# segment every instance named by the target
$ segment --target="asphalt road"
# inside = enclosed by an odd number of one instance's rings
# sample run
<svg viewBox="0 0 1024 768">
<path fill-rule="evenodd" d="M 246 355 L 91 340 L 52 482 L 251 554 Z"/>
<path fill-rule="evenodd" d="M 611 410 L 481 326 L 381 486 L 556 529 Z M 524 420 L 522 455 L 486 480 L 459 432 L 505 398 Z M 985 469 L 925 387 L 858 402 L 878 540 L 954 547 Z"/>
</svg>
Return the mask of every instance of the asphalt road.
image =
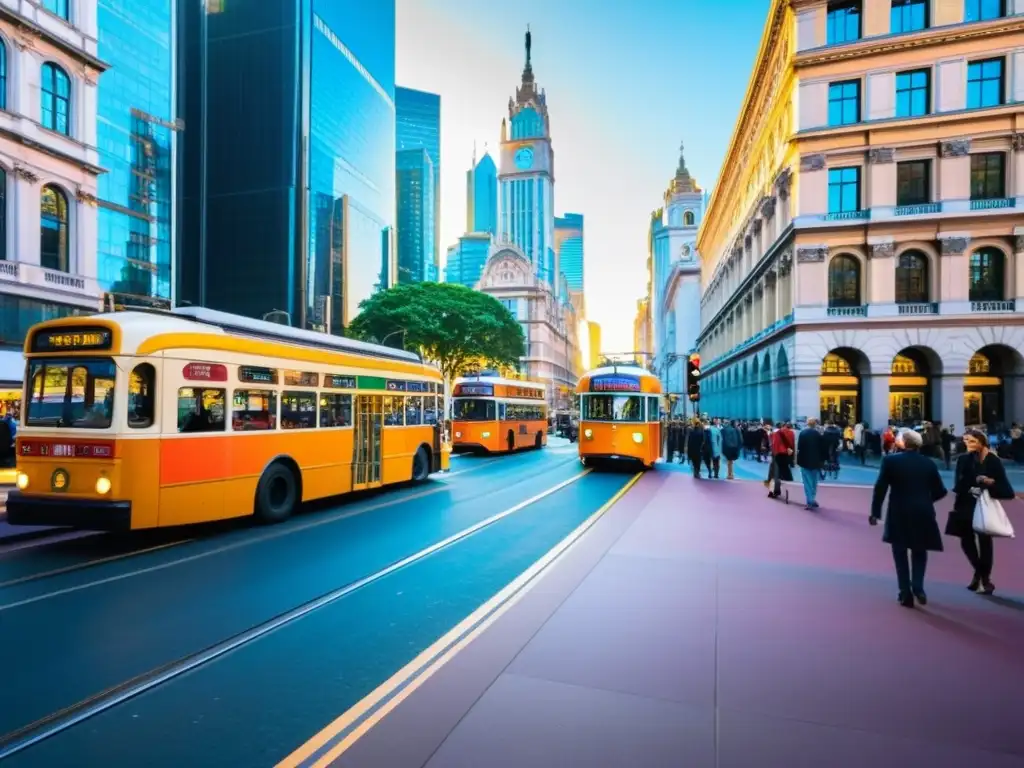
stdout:
<svg viewBox="0 0 1024 768">
<path fill-rule="evenodd" d="M 279 526 L 220 525 L 128 537 L 99 535 L 35 545 L 0 554 L 0 650 L 3 684 L 0 688 L 0 760 L 11 766 L 98 765 L 195 766 L 272 766 L 373 690 L 534 563 L 615 495 L 630 480 L 630 472 L 587 472 L 579 465 L 573 445 L 497 458 L 462 457 L 453 461 L 452 473 L 421 485 L 323 505 Z M 45 736 L 11 755 L 12 746 Z"/>
</svg>

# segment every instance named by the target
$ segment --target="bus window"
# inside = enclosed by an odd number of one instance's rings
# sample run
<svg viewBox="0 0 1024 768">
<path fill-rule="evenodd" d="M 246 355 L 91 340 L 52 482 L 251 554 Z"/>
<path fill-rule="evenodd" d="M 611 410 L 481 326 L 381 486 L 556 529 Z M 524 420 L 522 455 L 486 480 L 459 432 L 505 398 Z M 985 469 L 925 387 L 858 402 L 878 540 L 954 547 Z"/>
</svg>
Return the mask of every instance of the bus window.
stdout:
<svg viewBox="0 0 1024 768">
<path fill-rule="evenodd" d="M 495 420 L 496 409 L 494 400 L 488 400 L 468 398 L 455 399 L 453 419 L 464 421 L 486 421 Z M 510 414 L 509 418 L 513 418 Z"/>
<path fill-rule="evenodd" d="M 320 422 L 321 427 L 347 427 L 352 426 L 352 396 L 347 394 L 328 394 L 321 397 Z"/>
<path fill-rule="evenodd" d="M 439 420 L 439 415 L 440 409 L 438 403 L 438 399 L 432 396 L 427 396 L 423 398 L 424 400 L 424 410 L 423 423 L 427 425 L 436 425 Z"/>
<path fill-rule="evenodd" d="M 116 369 L 112 360 L 82 360 L 72 361 L 47 360 L 32 363 L 29 376 L 31 389 L 26 411 L 25 425 L 58 428 L 86 428 L 101 429 L 110 427 L 112 422 L 114 385 Z"/>
<path fill-rule="evenodd" d="M 507 419 L 507 405 L 501 402 L 498 406 L 498 420 L 502 421 Z"/>
<path fill-rule="evenodd" d="M 186 387 L 178 389 L 178 433 L 219 432 L 225 430 L 225 389 L 206 389 Z"/>
<path fill-rule="evenodd" d="M 317 403 L 316 394 L 311 392 L 284 392 L 281 398 L 281 423 L 282 429 L 308 429 L 315 428 L 317 423 Z"/>
<path fill-rule="evenodd" d="M 587 395 L 584 399 L 584 408 L 583 419 L 598 421 L 642 422 L 643 398 L 639 396 L 611 395 L 601 395 Z"/>
<path fill-rule="evenodd" d="M 421 396 L 410 396 L 406 399 L 405 414 L 405 422 L 407 426 L 420 425 L 424 422 L 422 420 L 423 412 L 423 402 L 424 398 Z"/>
<path fill-rule="evenodd" d="M 236 431 L 270 430 L 276 428 L 277 414 L 277 396 L 275 392 L 267 390 L 235 390 L 233 396 L 232 429 Z"/>
<path fill-rule="evenodd" d="M 383 399 L 383 404 L 384 424 L 390 426 L 400 426 L 404 424 L 403 412 L 404 398 L 400 396 L 385 396 Z"/>
<path fill-rule="evenodd" d="M 135 367 L 130 376 L 129 381 L 128 404 L 128 427 L 137 429 L 151 427 L 154 421 L 154 397 L 155 369 L 150 363 L 143 363 Z"/>
</svg>

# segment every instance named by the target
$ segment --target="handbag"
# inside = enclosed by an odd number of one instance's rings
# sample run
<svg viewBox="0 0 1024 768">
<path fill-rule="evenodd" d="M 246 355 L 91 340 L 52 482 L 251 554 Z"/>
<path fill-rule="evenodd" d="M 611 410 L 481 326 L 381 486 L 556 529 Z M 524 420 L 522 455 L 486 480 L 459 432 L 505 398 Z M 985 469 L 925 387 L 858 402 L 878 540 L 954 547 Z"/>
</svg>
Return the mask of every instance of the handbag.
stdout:
<svg viewBox="0 0 1024 768">
<path fill-rule="evenodd" d="M 973 522 L 973 528 L 976 532 L 999 538 L 1015 538 L 1015 533 L 1013 527 L 1002 505 L 998 500 L 992 499 L 988 491 L 984 490 L 977 499 L 974 511 Z"/>
</svg>

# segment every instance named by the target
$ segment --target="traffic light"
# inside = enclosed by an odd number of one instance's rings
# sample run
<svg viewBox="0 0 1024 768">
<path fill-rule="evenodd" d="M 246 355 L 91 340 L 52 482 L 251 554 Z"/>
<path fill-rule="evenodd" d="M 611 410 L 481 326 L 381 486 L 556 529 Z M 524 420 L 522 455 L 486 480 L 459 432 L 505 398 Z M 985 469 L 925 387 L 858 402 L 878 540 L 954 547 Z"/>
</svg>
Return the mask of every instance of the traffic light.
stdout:
<svg viewBox="0 0 1024 768">
<path fill-rule="evenodd" d="M 700 400 L 700 358 L 699 354 L 695 353 L 689 356 L 687 363 L 687 388 L 689 399 L 696 402 Z"/>
</svg>

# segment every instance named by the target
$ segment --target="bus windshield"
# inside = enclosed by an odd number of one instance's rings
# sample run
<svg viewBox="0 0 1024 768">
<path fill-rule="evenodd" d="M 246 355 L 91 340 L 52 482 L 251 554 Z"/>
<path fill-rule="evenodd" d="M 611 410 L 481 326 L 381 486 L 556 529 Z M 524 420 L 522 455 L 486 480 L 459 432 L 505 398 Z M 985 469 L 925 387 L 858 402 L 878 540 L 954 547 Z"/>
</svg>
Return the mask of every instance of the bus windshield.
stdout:
<svg viewBox="0 0 1024 768">
<path fill-rule="evenodd" d="M 26 411 L 26 425 L 61 428 L 83 428 L 102 429 L 110 427 L 112 422 L 116 365 L 110 359 L 86 359 L 68 360 L 48 359 L 31 362 L 29 377 L 30 387 Z"/>
<path fill-rule="evenodd" d="M 582 418 L 585 420 L 600 421 L 639 422 L 643 420 L 643 398 L 639 396 L 600 394 L 598 395 L 587 395 L 582 398 L 584 405 Z"/>
<path fill-rule="evenodd" d="M 495 401 L 491 400 L 468 398 L 455 398 L 453 412 L 453 419 L 461 421 L 484 421 L 495 420 L 496 414 Z"/>
</svg>

